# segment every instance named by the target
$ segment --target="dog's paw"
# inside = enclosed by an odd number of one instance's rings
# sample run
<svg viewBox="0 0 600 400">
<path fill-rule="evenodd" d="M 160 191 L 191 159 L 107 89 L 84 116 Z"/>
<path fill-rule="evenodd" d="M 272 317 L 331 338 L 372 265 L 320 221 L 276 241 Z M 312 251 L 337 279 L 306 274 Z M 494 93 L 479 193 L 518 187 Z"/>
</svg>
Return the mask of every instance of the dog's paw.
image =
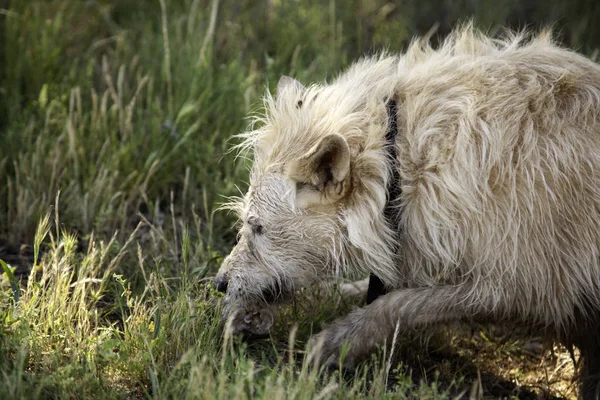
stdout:
<svg viewBox="0 0 600 400">
<path fill-rule="evenodd" d="M 317 367 L 323 366 L 327 369 L 333 369 L 339 367 L 341 346 L 337 341 L 333 340 L 331 333 L 326 329 L 313 337 L 311 341 L 311 346 L 308 359 L 310 363 Z"/>
<path fill-rule="evenodd" d="M 309 356 L 309 361 L 313 364 L 319 366 L 323 365 L 327 368 L 351 368 L 355 366 L 368 351 L 362 339 L 361 324 L 356 312 L 343 319 L 335 322 L 313 337 L 311 349 Z"/>
</svg>

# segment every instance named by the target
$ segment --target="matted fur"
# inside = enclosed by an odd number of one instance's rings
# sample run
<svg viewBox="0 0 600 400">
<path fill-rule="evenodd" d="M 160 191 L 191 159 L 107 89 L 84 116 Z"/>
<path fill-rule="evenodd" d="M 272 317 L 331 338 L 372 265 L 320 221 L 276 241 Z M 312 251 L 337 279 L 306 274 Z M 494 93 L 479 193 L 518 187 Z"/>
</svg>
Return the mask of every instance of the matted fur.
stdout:
<svg viewBox="0 0 600 400">
<path fill-rule="evenodd" d="M 355 360 L 389 337 L 398 322 L 405 330 L 454 319 L 507 319 L 537 326 L 580 345 L 591 338 L 580 329 L 597 328 L 600 314 L 600 67 L 586 58 L 554 44 L 549 34 L 510 34 L 502 39 L 488 38 L 469 27 L 454 32 L 438 50 L 416 40 L 401 57 L 385 55 L 361 60 L 328 85 L 286 85 L 276 97 L 265 97 L 266 113 L 256 121 L 258 128 L 242 135 L 246 140 L 240 147 L 254 151 L 250 192 L 234 206 L 242 220 L 241 241 L 219 271 L 229 277 L 228 301 L 249 305 L 261 298 L 266 287 L 289 288 L 323 279 L 327 273 L 363 274 L 374 271 L 392 292 L 334 324 L 319 335 L 325 356 L 335 355 L 343 341 L 350 341 L 348 360 Z M 306 198 L 293 165 L 330 133 L 344 137 L 350 151 L 350 171 L 334 200 L 324 190 Z M 390 229 L 383 215 L 390 172 L 384 140 L 388 122 L 385 104 L 391 97 L 398 102 L 398 127 L 397 152 L 402 194 L 396 201 L 402 219 L 396 230 Z M 258 224 L 267 231 L 275 230 L 271 237 L 260 238 L 252 228 Z M 598 340 L 594 338 L 591 353 L 599 354 Z"/>
</svg>

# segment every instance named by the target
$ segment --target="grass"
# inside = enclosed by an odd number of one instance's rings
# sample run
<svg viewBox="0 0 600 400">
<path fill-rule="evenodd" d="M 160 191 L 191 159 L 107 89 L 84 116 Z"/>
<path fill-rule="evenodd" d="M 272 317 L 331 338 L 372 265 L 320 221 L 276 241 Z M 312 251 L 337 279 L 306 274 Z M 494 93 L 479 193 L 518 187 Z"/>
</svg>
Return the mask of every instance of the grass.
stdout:
<svg viewBox="0 0 600 400">
<path fill-rule="evenodd" d="M 458 19 L 476 15 L 479 24 L 494 31 L 504 24 L 518 26 L 533 21 L 556 22 L 564 43 L 596 57 L 598 6 L 582 1 L 568 9 L 558 1 L 526 8 L 517 1 L 457 2 L 452 9 L 429 0 L 417 6 L 403 2 L 318 0 L 313 2 L 164 0 L 0 1 L 0 260 L 0 398 L 295 398 L 452 398 L 462 395 L 523 395 L 519 385 L 494 393 L 497 382 L 524 382 L 538 392 L 566 397 L 574 395 L 567 378 L 531 378 L 535 366 L 555 372 L 568 364 L 549 347 L 533 358 L 522 352 L 523 339 L 496 339 L 455 330 L 449 333 L 451 349 L 435 343 L 425 346 L 417 339 L 402 341 L 398 359 L 379 353 L 356 371 L 321 373 L 302 362 L 304 347 L 312 332 L 353 306 L 340 299 L 302 297 L 281 312 L 271 337 L 248 343 L 227 335 L 220 322 L 219 294 L 213 292 L 210 280 L 235 239 L 232 216 L 214 211 L 225 198 L 245 190 L 248 162 L 230 153 L 232 135 L 245 129 L 247 115 L 260 109 L 260 96 L 284 73 L 308 82 L 332 77 L 360 55 L 384 48 L 399 52 L 416 32 L 424 33 L 436 23 L 441 38 Z M 484 359 L 474 364 L 478 350 L 493 362 L 502 360 L 508 367 L 492 369 Z M 514 372 L 524 363 L 532 367 Z"/>
</svg>

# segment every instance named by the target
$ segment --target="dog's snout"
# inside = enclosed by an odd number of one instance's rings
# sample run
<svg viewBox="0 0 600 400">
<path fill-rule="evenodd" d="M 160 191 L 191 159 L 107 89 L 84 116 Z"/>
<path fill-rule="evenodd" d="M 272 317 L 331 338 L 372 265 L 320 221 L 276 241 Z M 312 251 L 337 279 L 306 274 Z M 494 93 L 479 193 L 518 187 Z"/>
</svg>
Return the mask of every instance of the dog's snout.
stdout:
<svg viewBox="0 0 600 400">
<path fill-rule="evenodd" d="M 214 281 L 215 287 L 219 292 L 223 292 L 223 293 L 227 291 L 229 279 L 227 275 L 228 274 L 222 274 L 224 275 L 217 276 Z"/>
</svg>

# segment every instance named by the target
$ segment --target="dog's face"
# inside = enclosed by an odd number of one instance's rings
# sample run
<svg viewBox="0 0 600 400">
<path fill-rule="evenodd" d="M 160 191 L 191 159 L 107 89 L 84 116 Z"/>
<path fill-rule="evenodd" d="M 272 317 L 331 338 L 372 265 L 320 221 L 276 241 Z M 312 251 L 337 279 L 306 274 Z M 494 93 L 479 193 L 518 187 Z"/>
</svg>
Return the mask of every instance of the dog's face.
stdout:
<svg viewBox="0 0 600 400">
<path fill-rule="evenodd" d="M 322 278 L 344 250 L 344 232 L 341 215 L 344 209 L 342 199 L 349 193 L 351 160 L 349 147 L 344 137 L 336 133 L 330 133 L 321 137 L 310 147 L 288 151 L 286 159 L 279 160 L 271 154 L 270 161 L 257 166 L 252 170 L 249 192 L 234 205 L 241 222 L 238 243 L 223 263 L 216 278 L 217 287 L 226 293 L 227 310 L 239 312 L 246 316 L 271 304 L 290 299 L 298 288 L 310 284 Z M 297 82 L 284 79 L 278 87 L 278 101 L 286 95 L 296 98 L 302 89 Z M 234 326 L 234 330 L 251 330 L 247 318 Z M 264 153 L 273 151 L 269 142 L 254 152 L 264 152 L 254 158 L 265 157 Z"/>
<path fill-rule="evenodd" d="M 291 298 L 298 287 L 307 285 L 322 277 L 331 262 L 331 256 L 336 240 L 341 234 L 339 224 L 336 220 L 335 215 L 302 208 L 296 204 L 296 182 L 281 174 L 270 173 L 260 178 L 259 182 L 253 182 L 245 201 L 245 206 L 241 216 L 241 228 L 239 232 L 239 241 L 224 262 L 216 279 L 221 290 L 226 290 L 226 304 L 246 314 L 263 308 L 267 305 L 284 301 Z"/>
</svg>

